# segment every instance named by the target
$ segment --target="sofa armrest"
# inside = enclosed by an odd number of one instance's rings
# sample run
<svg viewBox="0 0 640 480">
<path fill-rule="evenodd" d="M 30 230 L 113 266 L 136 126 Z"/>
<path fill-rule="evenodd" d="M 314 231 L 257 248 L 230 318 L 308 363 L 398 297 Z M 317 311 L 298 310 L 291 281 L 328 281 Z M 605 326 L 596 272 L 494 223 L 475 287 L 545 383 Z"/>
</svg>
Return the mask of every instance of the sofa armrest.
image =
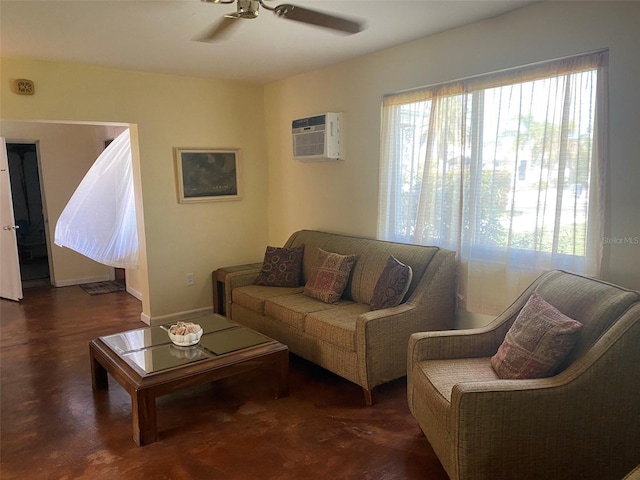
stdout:
<svg viewBox="0 0 640 480">
<path fill-rule="evenodd" d="M 362 385 L 369 391 L 376 386 L 402 376 L 406 375 L 407 346 L 410 335 L 420 329 L 421 319 L 420 309 L 416 305 L 406 303 L 390 308 L 370 311 L 360 315 L 356 322 L 356 350 L 358 354 L 359 370 Z"/>
<path fill-rule="evenodd" d="M 503 462 L 513 463 L 515 457 L 516 463 L 527 464 L 521 457 L 523 447 L 529 449 L 528 454 L 534 458 L 540 455 L 548 456 L 539 451 L 541 441 L 549 442 L 565 436 L 574 436 L 569 433 L 585 421 L 572 413 L 572 402 L 561 401 L 567 388 L 562 379 L 552 378 L 521 380 L 502 380 L 461 383 L 453 387 L 448 425 L 448 431 L 452 438 L 456 438 L 458 447 L 455 463 L 458 470 L 458 478 L 473 478 L 474 474 L 481 478 L 495 478 L 496 472 L 489 469 L 505 467 L 497 465 Z M 575 422 L 568 432 L 564 427 L 566 420 Z M 509 478 L 533 478 L 523 472 L 523 476 L 513 476 Z M 512 468 L 506 468 L 510 475 L 514 475 Z M 477 448 L 480 440 L 483 448 Z M 494 459 L 488 462 L 487 455 Z M 539 414 L 547 411 L 547 415 Z"/>
<path fill-rule="evenodd" d="M 610 415 L 619 410 L 631 415 L 638 409 L 630 406 L 624 397 L 620 403 L 604 392 L 601 396 L 602 389 L 594 396 L 590 389 L 558 377 L 529 380 L 502 380 L 486 382 L 455 384 L 452 394 L 449 422 L 449 434 L 458 439 L 457 462 L 460 478 L 500 478 L 499 472 L 509 471 L 513 478 L 544 478 L 549 475 L 549 471 L 535 471 L 540 466 L 525 460 L 532 458 L 545 458 L 546 464 L 561 465 L 568 459 L 595 457 L 612 458 L 610 451 L 604 453 L 602 445 L 617 441 L 627 449 L 629 442 L 637 444 L 638 434 L 623 425 L 614 413 L 616 426 L 613 434 L 604 427 L 588 420 Z M 553 478 L 588 478 L 576 472 L 554 472 Z M 580 442 L 566 442 L 565 438 L 580 439 Z M 483 443 L 482 454 L 478 448 L 478 442 Z M 634 419 L 634 429 L 639 423 Z"/>
<path fill-rule="evenodd" d="M 254 282 L 261 270 L 261 263 L 256 263 L 229 267 L 225 267 L 214 271 L 214 283 L 213 287 L 214 295 L 214 307 L 215 311 L 220 313 L 224 312 L 228 316 L 230 307 L 232 300 L 232 289 L 251 284 Z"/>
<path fill-rule="evenodd" d="M 440 249 L 434 255 L 431 261 L 422 275 L 416 287 L 405 303 L 414 305 L 422 312 L 421 317 L 422 326 L 415 331 L 448 330 L 454 328 L 457 280 L 457 269 L 454 251 Z"/>
<path fill-rule="evenodd" d="M 475 329 L 444 331 L 422 332 L 412 334 L 409 340 L 408 355 L 409 364 L 427 360 L 486 357 L 494 355 L 502 342 L 506 333 L 505 328 L 492 328 L 489 326 Z"/>
<path fill-rule="evenodd" d="M 225 286 L 230 293 L 234 289 L 240 287 L 253 284 L 261 270 L 260 268 L 256 268 L 256 269 L 240 271 L 241 272 L 235 272 L 227 275 L 225 279 Z"/>
</svg>

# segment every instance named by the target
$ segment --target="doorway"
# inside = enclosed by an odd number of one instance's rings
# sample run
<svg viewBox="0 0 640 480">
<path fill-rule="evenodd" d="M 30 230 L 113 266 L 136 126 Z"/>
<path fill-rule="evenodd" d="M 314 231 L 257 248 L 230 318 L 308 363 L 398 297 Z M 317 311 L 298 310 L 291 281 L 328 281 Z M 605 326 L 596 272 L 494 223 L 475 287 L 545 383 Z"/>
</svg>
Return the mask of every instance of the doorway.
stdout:
<svg viewBox="0 0 640 480">
<path fill-rule="evenodd" d="M 51 285 L 45 220 L 44 216 L 37 147 L 36 143 L 7 143 L 7 150 L 8 162 L 15 221 L 17 228 L 16 233 L 21 276 L 23 288 Z"/>
</svg>

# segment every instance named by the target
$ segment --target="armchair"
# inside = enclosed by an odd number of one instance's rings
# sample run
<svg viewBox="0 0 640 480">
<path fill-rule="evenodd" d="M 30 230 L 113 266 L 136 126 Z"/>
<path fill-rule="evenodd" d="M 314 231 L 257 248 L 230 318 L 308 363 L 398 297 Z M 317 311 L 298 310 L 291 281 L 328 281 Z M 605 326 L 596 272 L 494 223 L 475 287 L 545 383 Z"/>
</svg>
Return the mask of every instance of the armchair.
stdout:
<svg viewBox="0 0 640 480">
<path fill-rule="evenodd" d="M 478 329 L 416 333 L 410 337 L 408 352 L 408 406 L 451 479 L 599 479 L 619 479 L 640 463 L 640 293 L 603 282 L 560 271 L 544 273 L 501 315 L 485 327 Z M 554 376 L 534 379 L 500 379 L 490 362 L 519 313 L 534 291 L 565 315 L 583 324 L 578 340 Z"/>
</svg>

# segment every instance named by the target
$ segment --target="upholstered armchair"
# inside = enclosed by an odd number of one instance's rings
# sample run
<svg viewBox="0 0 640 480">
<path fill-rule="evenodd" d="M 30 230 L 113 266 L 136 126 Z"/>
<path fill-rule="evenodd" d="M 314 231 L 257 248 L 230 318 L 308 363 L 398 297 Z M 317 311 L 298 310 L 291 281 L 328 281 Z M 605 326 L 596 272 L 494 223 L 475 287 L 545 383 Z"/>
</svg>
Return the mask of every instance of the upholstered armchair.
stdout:
<svg viewBox="0 0 640 480">
<path fill-rule="evenodd" d="M 620 479 L 640 463 L 640 294 L 611 284 L 560 271 L 543 274 L 501 315 L 486 327 L 478 329 L 416 333 L 410 337 L 408 353 L 408 401 L 410 409 L 451 479 Z M 513 324 L 534 292 L 560 312 L 582 324 L 575 344 L 550 376 L 523 379 L 501 378 L 492 366 L 492 360 Z"/>
</svg>

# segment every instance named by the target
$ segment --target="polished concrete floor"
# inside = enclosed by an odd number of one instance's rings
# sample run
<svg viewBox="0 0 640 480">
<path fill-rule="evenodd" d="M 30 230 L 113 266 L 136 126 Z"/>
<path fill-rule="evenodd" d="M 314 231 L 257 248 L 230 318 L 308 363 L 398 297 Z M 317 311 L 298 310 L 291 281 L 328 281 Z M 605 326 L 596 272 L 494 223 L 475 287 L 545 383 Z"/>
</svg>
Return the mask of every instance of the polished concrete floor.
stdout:
<svg viewBox="0 0 640 480">
<path fill-rule="evenodd" d="M 92 392 L 87 343 L 97 336 L 140 327 L 140 302 L 125 292 L 91 296 L 78 287 L 50 288 L 28 288 L 21 303 L 0 300 L 0 433 L 0 479 L 297 479 L 419 479 L 440 480 L 448 477 L 409 412 L 406 403 L 406 382 L 404 378 L 377 388 L 374 407 L 365 407 L 361 388 L 291 354 L 289 397 L 272 399 L 272 385 L 257 371 L 157 399 L 159 442 L 137 448 L 132 439 L 130 399 L 127 393 L 111 378 L 109 391 Z"/>
</svg>

